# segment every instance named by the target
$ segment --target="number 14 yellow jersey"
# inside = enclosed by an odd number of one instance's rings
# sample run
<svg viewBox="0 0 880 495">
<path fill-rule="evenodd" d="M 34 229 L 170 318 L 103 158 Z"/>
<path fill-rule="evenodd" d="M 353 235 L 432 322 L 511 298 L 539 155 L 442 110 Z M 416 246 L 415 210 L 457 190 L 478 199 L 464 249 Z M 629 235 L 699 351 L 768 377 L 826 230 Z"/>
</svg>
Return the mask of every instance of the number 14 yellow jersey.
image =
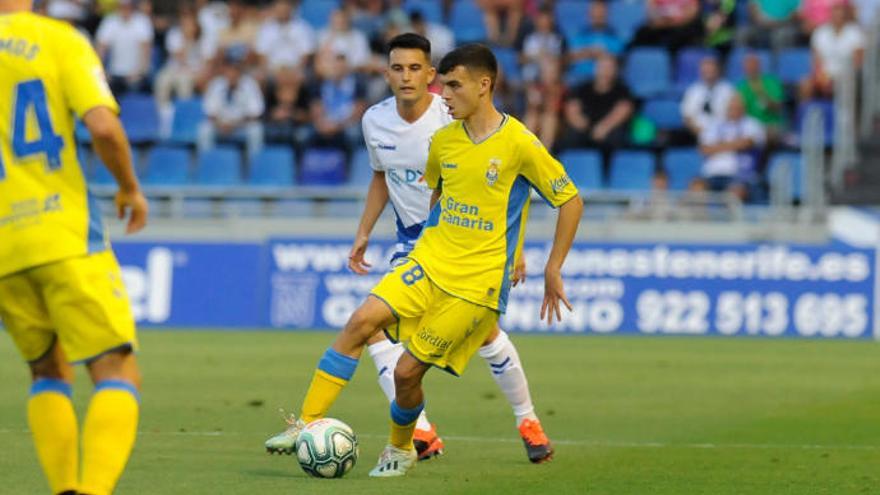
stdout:
<svg viewBox="0 0 880 495">
<path fill-rule="evenodd" d="M 87 40 L 69 25 L 28 12 L 0 15 L 0 277 L 35 266 L 106 249 L 107 243 L 96 203 L 89 196 L 85 179 L 77 157 L 74 136 L 74 114 L 81 117 L 89 110 L 102 106 L 118 112 L 118 107 L 106 83 L 101 62 Z"/>
<path fill-rule="evenodd" d="M 426 166 L 425 178 L 429 187 L 442 192 L 410 257 L 418 262 L 431 280 L 443 290 L 457 297 L 504 312 L 514 265 L 514 257 L 525 222 L 523 212 L 533 187 L 552 207 L 558 207 L 577 195 L 577 190 L 558 161 L 554 159 L 534 134 L 516 119 L 506 115 L 498 130 L 480 143 L 473 143 L 461 121 L 456 121 L 437 131 L 433 136 Z"/>
</svg>

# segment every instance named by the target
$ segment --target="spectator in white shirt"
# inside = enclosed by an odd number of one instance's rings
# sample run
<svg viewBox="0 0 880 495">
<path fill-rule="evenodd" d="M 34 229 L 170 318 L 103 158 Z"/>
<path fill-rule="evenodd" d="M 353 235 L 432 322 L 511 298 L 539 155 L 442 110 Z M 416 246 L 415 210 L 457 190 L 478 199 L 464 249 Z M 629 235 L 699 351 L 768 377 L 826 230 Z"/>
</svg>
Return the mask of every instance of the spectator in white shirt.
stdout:
<svg viewBox="0 0 880 495">
<path fill-rule="evenodd" d="M 551 8 L 543 8 L 535 19 L 535 29 L 524 38 L 520 52 L 520 59 L 523 77 L 527 82 L 533 82 L 537 80 L 540 72 L 540 64 L 547 59 L 554 59 L 559 60 L 565 54 L 566 46 L 564 39 L 555 26 L 554 13 Z"/>
<path fill-rule="evenodd" d="M 329 26 L 320 32 L 318 38 L 318 51 L 332 57 L 339 53 L 345 54 L 349 67 L 358 70 L 365 69 L 370 62 L 371 54 L 368 40 L 363 33 L 351 27 L 349 17 L 345 10 L 339 8 L 331 14 Z"/>
<path fill-rule="evenodd" d="M 294 6 L 292 0 L 276 0 L 272 9 L 272 15 L 262 25 L 257 35 L 256 44 L 256 50 L 265 75 L 272 79 L 282 69 L 298 69 L 298 73 L 302 75 L 309 60 L 316 50 L 315 33 L 310 24 L 301 18 L 293 16 Z"/>
<path fill-rule="evenodd" d="M 208 63 L 212 55 L 212 48 L 207 40 L 203 36 L 194 11 L 184 8 L 180 13 L 178 25 L 171 28 L 166 37 L 166 47 L 170 55 L 168 62 L 158 74 L 155 81 L 155 94 L 160 110 L 170 108 L 173 93 L 179 99 L 187 99 L 191 98 L 196 87 L 201 88 L 206 84 L 209 75 L 208 70 Z"/>
<path fill-rule="evenodd" d="M 701 172 L 711 190 L 732 192 L 744 200 L 748 197 L 750 189 L 756 185 L 758 160 L 766 140 L 764 128 L 757 120 L 746 115 L 742 98 L 737 93 L 729 99 L 725 118 L 709 122 L 700 134 L 700 151 L 705 156 Z"/>
<path fill-rule="evenodd" d="M 445 26 L 427 21 L 422 12 L 415 8 L 409 16 L 412 31 L 425 37 L 431 42 L 431 56 L 433 65 L 437 65 L 444 55 L 451 51 L 455 48 L 455 38 L 453 32 Z"/>
<path fill-rule="evenodd" d="M 111 87 L 116 94 L 132 91 L 142 91 L 146 89 L 149 75 L 154 32 L 150 19 L 135 9 L 134 0 L 119 0 L 117 12 L 104 18 L 99 27 L 96 35 L 98 52 L 102 59 L 109 56 L 109 60 L 106 67 Z"/>
<path fill-rule="evenodd" d="M 681 112 L 687 126 L 695 136 L 699 136 L 704 127 L 713 120 L 724 118 L 730 100 L 736 89 L 727 81 L 722 79 L 718 60 L 713 57 L 706 57 L 700 63 L 700 79 L 687 88 L 681 104 Z"/>
<path fill-rule="evenodd" d="M 216 51 L 217 41 L 221 32 L 228 28 L 230 21 L 228 5 L 224 2 L 207 0 L 196 0 L 195 4 L 196 8 L 199 25 L 201 29 L 202 36 L 212 48 L 211 55 L 213 57 Z"/>
<path fill-rule="evenodd" d="M 848 4 L 847 0 L 837 0 L 832 8 L 830 21 L 816 29 L 811 36 L 811 45 L 813 56 L 813 70 L 811 75 L 802 82 L 800 87 L 801 99 L 805 101 L 815 97 L 830 97 L 833 92 L 834 80 L 842 75 L 848 68 L 857 71 L 861 68 L 864 56 L 864 37 L 859 25 L 849 19 Z"/>
<path fill-rule="evenodd" d="M 204 111 L 207 119 L 200 125 L 199 131 L 198 146 L 200 151 L 213 148 L 218 137 L 223 141 L 244 142 L 251 157 L 263 147 L 263 126 L 260 119 L 264 111 L 264 98 L 258 83 L 243 71 L 243 60 L 240 53 L 234 50 L 224 55 L 221 74 L 212 80 L 209 84 L 204 97 Z"/>
</svg>

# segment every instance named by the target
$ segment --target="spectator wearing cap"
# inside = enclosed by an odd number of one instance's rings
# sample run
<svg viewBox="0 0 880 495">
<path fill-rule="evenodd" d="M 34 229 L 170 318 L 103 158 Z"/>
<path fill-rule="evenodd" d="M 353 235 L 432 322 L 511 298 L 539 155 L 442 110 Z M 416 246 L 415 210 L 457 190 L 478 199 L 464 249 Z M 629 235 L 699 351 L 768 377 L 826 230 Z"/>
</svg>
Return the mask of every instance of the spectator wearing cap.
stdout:
<svg viewBox="0 0 880 495">
<path fill-rule="evenodd" d="M 695 136 L 699 136 L 701 131 L 710 121 L 720 119 L 725 116 L 730 98 L 735 92 L 735 88 L 727 81 L 722 78 L 718 60 L 712 56 L 702 58 L 700 65 L 700 79 L 692 84 L 686 89 L 681 105 L 681 113 L 688 128 Z"/>
<path fill-rule="evenodd" d="M 743 61 L 745 79 L 737 84 L 737 90 L 744 102 L 746 115 L 754 118 L 764 126 L 767 132 L 769 141 L 776 141 L 785 127 L 784 116 L 785 91 L 782 83 L 776 76 L 762 71 L 761 60 L 755 53 L 746 55 Z"/>
<path fill-rule="evenodd" d="M 351 27 L 348 13 L 343 8 L 332 11 L 329 24 L 325 29 L 321 30 L 318 36 L 318 48 L 319 56 L 325 56 L 329 59 L 335 59 L 337 54 L 345 54 L 348 67 L 354 70 L 366 69 L 371 61 L 371 54 L 367 37 L 361 32 Z"/>
<path fill-rule="evenodd" d="M 106 67 L 112 90 L 117 95 L 130 91 L 145 91 L 148 86 L 148 78 L 151 62 L 151 52 L 154 33 L 150 18 L 136 10 L 135 0 L 120 0 L 118 11 L 105 17 L 97 30 L 97 51 L 102 59 L 108 60 Z"/>
<path fill-rule="evenodd" d="M 260 118 L 263 114 L 265 105 L 263 95 L 257 81 L 244 71 L 244 62 L 239 51 L 232 50 L 223 55 L 221 73 L 210 82 L 205 93 L 203 106 L 206 119 L 200 126 L 198 142 L 199 152 L 214 147 L 217 140 L 237 142 L 244 142 L 249 155 L 253 156 L 262 148 L 264 130 Z"/>
<path fill-rule="evenodd" d="M 567 57 L 570 66 L 569 75 L 576 80 L 580 81 L 593 79 L 595 70 L 595 61 L 602 56 L 609 54 L 617 56 L 623 51 L 624 45 L 617 34 L 608 26 L 608 7 L 606 2 L 591 2 L 588 10 L 589 22 L 588 27 L 572 38 Z"/>
<path fill-rule="evenodd" d="M 834 0 L 830 21 L 824 24 L 813 32 L 811 39 L 813 70 L 809 77 L 802 81 L 800 87 L 800 95 L 802 100 L 808 100 L 814 97 L 830 97 L 833 92 L 834 80 L 844 74 L 846 70 L 857 70 L 861 68 L 864 57 L 864 36 L 859 25 L 849 18 L 849 3 L 845 0 Z"/>
<path fill-rule="evenodd" d="M 292 0 L 276 0 L 272 7 L 270 17 L 264 22 L 259 31 L 256 40 L 256 49 L 263 74 L 272 80 L 280 70 L 291 69 L 286 77 L 295 74 L 302 78 L 305 74 L 310 60 L 316 49 L 316 37 L 311 25 L 302 18 L 294 16 L 294 4 Z"/>
<path fill-rule="evenodd" d="M 360 133 L 360 120 L 366 108 L 366 89 L 360 77 L 349 68 L 345 52 L 338 52 L 334 56 L 323 59 L 315 66 L 319 79 L 308 87 L 312 90 L 307 97 L 311 122 L 311 126 L 303 129 L 299 132 L 298 141 L 308 146 L 317 147 L 338 148 L 348 152 L 362 140 Z"/>
<path fill-rule="evenodd" d="M 709 122 L 700 134 L 699 142 L 700 150 L 704 157 L 701 174 L 706 180 L 710 190 L 732 192 L 744 201 L 757 184 L 757 166 L 765 141 L 765 132 L 763 126 L 755 119 L 746 115 L 743 100 L 738 94 L 734 94 L 728 101 L 723 118 Z"/>
</svg>

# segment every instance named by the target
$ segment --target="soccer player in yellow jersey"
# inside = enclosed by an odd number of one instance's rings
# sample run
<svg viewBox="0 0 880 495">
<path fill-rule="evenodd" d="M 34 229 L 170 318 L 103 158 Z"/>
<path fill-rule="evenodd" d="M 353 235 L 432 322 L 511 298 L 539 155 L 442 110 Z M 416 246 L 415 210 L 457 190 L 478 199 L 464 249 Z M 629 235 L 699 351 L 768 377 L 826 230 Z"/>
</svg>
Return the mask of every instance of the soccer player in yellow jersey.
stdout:
<svg viewBox="0 0 880 495">
<path fill-rule="evenodd" d="M 120 184 L 115 200 L 120 219 L 128 213 L 127 233 L 143 229 L 149 211 L 133 171 L 127 138 L 117 117 L 118 107 L 107 86 L 101 63 L 87 40 L 67 24 L 31 13 L 31 0 L 0 0 L 0 251 L 0 318 L 30 368 L 33 381 L 26 415 L 39 459 L 53 493 L 100 495 L 110 494 L 125 466 L 135 440 L 139 407 L 138 403 L 139 371 L 133 352 L 136 346 L 135 328 L 120 270 L 106 238 L 95 201 L 89 196 L 74 142 L 74 115 L 80 118 L 92 134 L 95 150 Z M 85 363 L 95 388 L 80 432 L 70 396 L 73 377 L 71 363 Z"/>
<path fill-rule="evenodd" d="M 391 439 L 370 475 L 377 477 L 401 476 L 414 466 L 417 456 L 412 440 L 416 419 L 424 407 L 421 379 L 432 365 L 459 376 L 472 356 L 496 326 L 499 314 L 505 310 L 519 236 L 524 226 L 522 211 L 533 188 L 559 211 L 553 245 L 545 269 L 545 293 L 540 316 L 548 321 L 561 320 L 561 306 L 572 310 L 564 292 L 561 267 L 574 239 L 584 204 L 563 168 L 532 133 L 515 119 L 498 111 L 492 102 L 498 62 L 487 46 L 466 44 L 443 57 L 438 70 L 443 87 L 442 96 L 456 121 L 434 133 L 424 176 L 433 191 L 431 212 L 425 227 L 407 261 L 388 273 L 354 314 L 320 361 L 304 401 L 298 427 L 324 416 L 354 372 L 363 349 L 371 337 L 384 328 L 390 339 L 402 342 L 407 350 L 400 358 L 395 369 L 396 398 L 391 405 Z"/>
</svg>

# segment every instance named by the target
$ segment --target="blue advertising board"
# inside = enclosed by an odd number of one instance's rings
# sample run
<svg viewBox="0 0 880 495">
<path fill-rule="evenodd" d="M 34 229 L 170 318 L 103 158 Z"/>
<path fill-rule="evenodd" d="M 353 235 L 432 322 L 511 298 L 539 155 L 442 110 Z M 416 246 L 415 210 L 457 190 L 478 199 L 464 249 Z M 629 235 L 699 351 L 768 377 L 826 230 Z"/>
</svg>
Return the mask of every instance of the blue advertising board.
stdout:
<svg viewBox="0 0 880 495">
<path fill-rule="evenodd" d="M 548 326 L 538 318 L 543 295 L 543 268 L 550 244 L 528 242 L 523 249 L 529 273 L 525 283 L 511 290 L 508 308 L 500 323 L 508 331 L 561 333 L 709 335 L 743 335 L 777 337 L 869 338 L 874 335 L 875 293 L 875 252 L 838 246 L 815 246 L 746 244 L 728 245 L 575 243 L 562 272 L 567 294 L 574 308 L 561 323 Z M 139 323 L 160 326 L 267 327 L 301 329 L 341 327 L 387 269 L 387 261 L 394 248 L 391 241 L 373 241 L 366 256 L 373 266 L 373 273 L 362 277 L 347 270 L 349 239 L 271 239 L 264 244 L 157 243 L 118 243 L 116 247 Z"/>
</svg>

